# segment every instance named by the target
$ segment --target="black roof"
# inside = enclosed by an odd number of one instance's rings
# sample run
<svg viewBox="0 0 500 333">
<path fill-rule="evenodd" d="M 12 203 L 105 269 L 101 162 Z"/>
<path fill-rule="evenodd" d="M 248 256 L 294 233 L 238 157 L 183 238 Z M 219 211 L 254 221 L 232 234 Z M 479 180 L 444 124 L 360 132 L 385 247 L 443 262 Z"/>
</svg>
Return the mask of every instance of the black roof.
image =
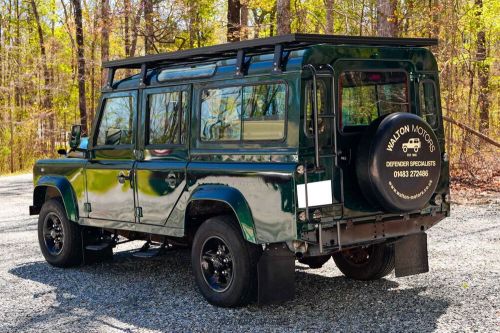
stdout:
<svg viewBox="0 0 500 333">
<path fill-rule="evenodd" d="M 434 46 L 438 43 L 437 39 L 417 38 L 400 38 L 378 37 L 350 36 L 314 34 L 297 34 L 299 33 L 266 38 L 254 39 L 211 46 L 179 51 L 136 57 L 104 62 L 103 67 L 112 69 L 127 68 L 140 68 L 144 65 L 146 66 L 165 65 L 190 62 L 194 62 L 215 59 L 233 58 L 243 51 L 245 56 L 276 52 L 278 46 L 280 52 L 294 50 L 317 44 L 348 45 L 384 46 L 403 47 L 419 47 Z"/>
</svg>

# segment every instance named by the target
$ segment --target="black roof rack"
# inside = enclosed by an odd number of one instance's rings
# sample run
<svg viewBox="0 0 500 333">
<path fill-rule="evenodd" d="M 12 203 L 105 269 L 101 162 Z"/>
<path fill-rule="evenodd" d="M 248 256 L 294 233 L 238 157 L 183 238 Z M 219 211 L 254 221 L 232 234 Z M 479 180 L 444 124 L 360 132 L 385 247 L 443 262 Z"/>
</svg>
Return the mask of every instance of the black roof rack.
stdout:
<svg viewBox="0 0 500 333">
<path fill-rule="evenodd" d="M 145 87 L 147 68 L 180 64 L 192 63 L 210 60 L 218 60 L 232 58 L 236 58 L 236 76 L 241 76 L 245 74 L 246 67 L 245 58 L 249 56 L 274 52 L 273 73 L 280 73 L 290 51 L 300 49 L 312 45 L 322 44 L 347 45 L 387 46 L 404 47 L 424 47 L 437 45 L 437 39 L 415 38 L 397 38 L 331 35 L 313 34 L 297 34 L 291 34 L 229 43 L 192 49 L 124 59 L 104 62 L 103 67 L 109 69 L 107 83 L 105 89 L 112 89 L 115 71 L 122 68 L 135 69 L 141 69 L 139 87 Z"/>
<path fill-rule="evenodd" d="M 335 44 L 381 46 L 422 47 L 438 45 L 437 39 L 417 38 L 399 38 L 377 37 L 349 36 L 313 34 L 298 34 L 293 34 L 248 40 L 217 45 L 186 50 L 164 53 L 104 62 L 102 67 L 109 68 L 140 68 L 144 64 L 148 65 L 157 64 L 166 64 L 192 62 L 207 60 L 215 58 L 227 58 L 236 57 L 239 50 L 244 50 L 246 56 L 273 52 L 276 46 L 280 45 L 287 50 L 293 50 L 316 44 Z"/>
</svg>

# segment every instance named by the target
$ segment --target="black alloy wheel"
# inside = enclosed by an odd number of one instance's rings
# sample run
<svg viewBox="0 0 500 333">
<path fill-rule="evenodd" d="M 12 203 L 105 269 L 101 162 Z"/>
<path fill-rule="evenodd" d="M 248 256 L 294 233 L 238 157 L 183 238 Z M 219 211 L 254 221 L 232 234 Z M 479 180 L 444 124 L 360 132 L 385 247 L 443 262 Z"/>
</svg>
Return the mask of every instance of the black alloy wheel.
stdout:
<svg viewBox="0 0 500 333">
<path fill-rule="evenodd" d="M 210 287 L 213 290 L 217 292 L 223 292 L 229 288 L 233 279 L 233 269 L 232 267 L 233 263 L 230 251 L 228 246 L 220 237 L 214 236 L 215 237 L 208 238 L 203 245 L 200 261 L 205 281 Z"/>
<path fill-rule="evenodd" d="M 61 200 L 58 198 L 46 201 L 43 205 L 40 212 L 38 222 L 38 236 L 40 248 L 43 255 L 47 262 L 52 265 L 58 267 L 69 267 L 81 264 L 83 259 L 82 250 L 82 238 L 80 226 L 75 222 L 71 221 L 67 218 L 65 209 Z"/>
<path fill-rule="evenodd" d="M 191 259 L 194 278 L 200 292 L 208 302 L 216 306 L 229 307 L 244 306 L 255 299 L 257 290 L 257 263 L 262 252 L 262 248 L 245 240 L 237 220 L 232 216 L 215 216 L 205 221 L 197 230 L 192 244 Z"/>
<path fill-rule="evenodd" d="M 56 256 L 60 254 L 63 248 L 64 242 L 64 232 L 62 223 L 56 213 L 50 211 L 45 217 L 43 223 L 43 237 L 46 247 L 48 251 L 51 255 Z"/>
</svg>

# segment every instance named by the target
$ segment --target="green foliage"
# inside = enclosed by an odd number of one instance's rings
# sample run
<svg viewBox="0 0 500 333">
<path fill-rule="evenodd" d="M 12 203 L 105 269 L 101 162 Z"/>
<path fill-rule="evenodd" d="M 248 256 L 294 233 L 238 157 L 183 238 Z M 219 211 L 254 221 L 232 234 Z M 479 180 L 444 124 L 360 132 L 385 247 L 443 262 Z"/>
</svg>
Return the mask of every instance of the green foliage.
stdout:
<svg viewBox="0 0 500 333">
<path fill-rule="evenodd" d="M 50 146 L 53 140 L 56 147 L 65 146 L 64 131 L 68 130 L 71 124 L 79 121 L 74 13 L 69 0 L 35 0 L 47 55 L 45 61 L 50 75 L 49 85 L 45 86 L 39 34 L 31 0 L 0 0 L 0 173 L 30 168 L 35 159 L 56 155 Z M 404 0 L 399 2 L 390 23 L 396 24 L 399 36 L 416 37 L 438 37 L 441 45 L 434 50 L 440 70 L 442 104 L 445 114 L 474 128 L 479 128 L 478 94 L 485 89 L 478 84 L 478 68 L 490 68 L 488 89 L 490 129 L 488 135 L 498 140 L 499 132 L 500 79 L 499 74 L 500 0 L 484 0 L 481 10 L 473 0 L 432 0 L 426 1 Z M 126 1 L 110 1 L 110 59 L 129 57 L 131 45 L 135 45 L 133 56 L 143 55 L 146 26 L 151 23 L 154 33 L 152 37 L 155 52 L 164 52 L 226 42 L 227 0 L 152 0 L 154 9 L 150 22 L 146 22 L 143 11 L 143 0 L 129 0 L 130 8 L 125 8 Z M 86 89 L 88 113 L 91 119 L 97 106 L 101 84 L 102 0 L 82 0 L 86 69 Z M 334 0 L 332 6 L 334 33 L 348 35 L 377 35 L 377 6 L 382 0 Z M 290 2 L 293 32 L 325 33 L 327 0 L 295 0 Z M 248 38 L 265 37 L 276 34 L 276 0 L 241 0 L 248 8 Z M 459 156 L 464 136 L 463 132 L 446 125 L 452 156 Z M 486 39 L 486 60 L 477 61 L 478 35 L 482 31 Z M 52 108 L 44 109 L 43 100 L 48 97 L 51 101 Z"/>
</svg>

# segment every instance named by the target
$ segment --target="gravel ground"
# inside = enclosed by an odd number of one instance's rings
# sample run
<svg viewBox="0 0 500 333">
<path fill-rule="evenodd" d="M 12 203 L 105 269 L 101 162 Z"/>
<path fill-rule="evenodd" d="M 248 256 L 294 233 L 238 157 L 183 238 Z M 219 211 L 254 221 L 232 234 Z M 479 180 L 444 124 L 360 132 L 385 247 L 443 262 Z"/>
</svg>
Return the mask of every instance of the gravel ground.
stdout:
<svg viewBox="0 0 500 333">
<path fill-rule="evenodd" d="M 311 270 L 298 263 L 296 267 L 296 299 L 285 304 L 261 307 L 254 305 L 239 309 L 222 309 L 208 305 L 196 290 L 191 274 L 188 250 L 176 251 L 155 259 L 141 259 L 132 257 L 130 251 L 139 247 L 142 243 L 135 242 L 117 247 L 114 261 L 71 269 L 53 268 L 45 262 L 39 250 L 36 235 L 36 218 L 27 214 L 32 192 L 31 175 L 0 177 L 0 199 L 4 202 L 0 215 L 0 332 L 37 332 L 42 331 L 85 332 L 242 331 L 315 331 L 452 332 L 476 331 L 481 332 L 500 332 L 500 200 L 498 196 L 486 204 L 473 206 L 454 205 L 452 216 L 431 229 L 429 235 L 430 273 L 398 279 L 393 276 L 374 282 L 358 282 L 345 279 L 331 261 L 321 269 Z"/>
</svg>

